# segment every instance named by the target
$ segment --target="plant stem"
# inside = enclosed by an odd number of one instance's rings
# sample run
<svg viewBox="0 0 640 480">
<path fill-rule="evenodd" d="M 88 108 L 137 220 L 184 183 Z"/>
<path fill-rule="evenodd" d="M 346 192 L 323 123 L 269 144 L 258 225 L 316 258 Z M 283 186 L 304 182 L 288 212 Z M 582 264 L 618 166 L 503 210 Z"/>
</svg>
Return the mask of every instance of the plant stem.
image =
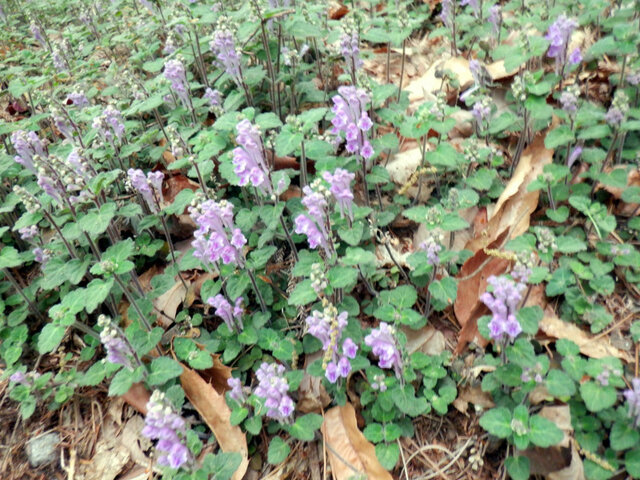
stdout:
<svg viewBox="0 0 640 480">
<path fill-rule="evenodd" d="M 264 300 L 260 291 L 259 291 L 255 275 L 252 269 L 247 269 L 251 282 L 255 292 L 260 304 L 262 312 L 265 313 L 267 312 L 267 308 Z"/>
</svg>

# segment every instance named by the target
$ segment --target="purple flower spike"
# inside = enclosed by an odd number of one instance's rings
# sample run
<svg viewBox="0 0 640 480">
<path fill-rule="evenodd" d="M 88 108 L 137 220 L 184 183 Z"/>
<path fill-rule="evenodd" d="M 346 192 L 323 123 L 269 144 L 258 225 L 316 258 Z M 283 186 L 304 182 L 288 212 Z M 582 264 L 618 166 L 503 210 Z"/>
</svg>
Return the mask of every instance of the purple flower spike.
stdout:
<svg viewBox="0 0 640 480">
<path fill-rule="evenodd" d="M 474 16 L 477 18 L 480 16 L 480 4 L 479 0 L 461 0 L 461 6 L 470 6 L 473 11 Z"/>
<path fill-rule="evenodd" d="M 489 11 L 489 15 L 488 20 L 492 27 L 492 31 L 493 35 L 496 39 L 499 37 L 500 30 L 502 22 L 502 16 L 500 4 L 496 4 L 491 7 Z"/>
<path fill-rule="evenodd" d="M 247 397 L 244 391 L 241 380 L 237 378 L 232 377 L 227 380 L 228 385 L 231 389 L 229 392 L 229 397 L 233 400 L 241 404 L 242 404 L 246 401 Z"/>
<path fill-rule="evenodd" d="M 325 376 L 331 383 L 335 383 L 339 378 L 346 378 L 351 370 L 350 359 L 354 359 L 357 353 L 358 347 L 351 338 L 345 338 L 342 342 L 342 350 L 339 346 L 342 339 L 343 331 L 347 324 L 348 312 L 341 312 L 339 315 L 336 307 L 325 300 L 323 302 L 324 308 L 322 312 L 318 311 L 314 311 L 306 320 L 309 333 L 320 340 L 324 351 L 323 364 L 325 371 Z"/>
<path fill-rule="evenodd" d="M 441 11 L 440 18 L 445 26 L 450 29 L 452 28 L 453 24 L 453 17 L 455 6 L 453 0 L 442 0 L 441 5 L 442 9 Z"/>
<path fill-rule="evenodd" d="M 322 176 L 330 185 L 330 190 L 337 202 L 339 206 L 341 217 L 345 217 L 345 213 L 349 218 L 353 219 L 352 207 L 354 197 L 349 183 L 355 179 L 355 174 L 341 168 L 337 168 L 334 173 L 324 172 Z"/>
<path fill-rule="evenodd" d="M 241 59 L 240 54 L 236 46 L 233 33 L 228 29 L 224 27 L 220 27 L 215 31 L 213 40 L 210 43 L 210 48 L 216 57 L 215 66 L 225 71 L 233 80 L 238 86 L 242 86 L 241 65 Z M 221 18 L 219 23 L 224 24 Z"/>
<path fill-rule="evenodd" d="M 125 127 L 121 112 L 111 105 L 106 107 L 102 114 L 94 119 L 92 125 L 106 142 L 113 144 L 116 138 L 119 142 L 123 139 L 125 132 Z"/>
<path fill-rule="evenodd" d="M 219 317 L 223 319 L 230 331 L 237 331 L 239 332 L 243 330 L 242 316 L 244 312 L 242 306 L 243 297 L 239 297 L 235 300 L 235 304 L 234 308 L 222 294 L 217 294 L 217 295 L 208 299 L 207 303 L 215 308 L 215 314 Z"/>
<path fill-rule="evenodd" d="M 193 457 L 186 444 L 186 422 L 175 410 L 171 403 L 167 400 L 162 392 L 154 391 L 147 405 L 147 414 L 145 418 L 145 426 L 142 431 L 143 435 L 152 440 L 158 439 L 156 447 L 158 465 L 167 466 L 177 469 L 188 463 L 193 462 Z"/>
<path fill-rule="evenodd" d="M 221 94 L 218 90 L 214 90 L 208 87 L 207 87 L 204 94 L 204 98 L 208 100 L 211 107 L 216 107 L 221 106 L 222 102 Z"/>
<path fill-rule="evenodd" d="M 262 191 L 265 194 L 270 194 L 272 190 L 269 174 L 269 169 L 265 158 L 264 149 L 259 128 L 246 119 L 238 122 L 237 129 L 238 133 L 236 140 L 239 146 L 233 150 L 233 159 L 234 171 L 239 178 L 239 185 L 244 186 L 250 184 Z"/>
<path fill-rule="evenodd" d="M 185 108 L 189 108 L 189 87 L 187 81 L 185 68 L 181 61 L 176 59 L 166 61 L 163 74 L 165 78 L 170 81 L 172 90 Z"/>
<path fill-rule="evenodd" d="M 633 419 L 633 424 L 634 428 L 638 428 L 640 425 L 640 378 L 634 378 L 632 381 L 632 388 L 625 391 L 624 396 L 627 401 L 629 405 L 629 411 L 628 413 L 629 417 Z"/>
<path fill-rule="evenodd" d="M 189 211 L 198 228 L 194 233 L 195 240 L 191 243 L 195 250 L 194 256 L 201 259 L 205 266 L 214 266 L 221 261 L 225 264 L 234 264 L 239 267 L 244 266 L 244 255 L 242 248 L 246 243 L 246 239 L 240 230 L 233 225 L 233 205 L 224 200 L 218 202 L 207 200 L 197 207 L 190 207 Z"/>
<path fill-rule="evenodd" d="M 569 56 L 568 60 L 570 64 L 575 65 L 581 63 L 583 58 L 580 49 L 578 47 L 573 50 Z"/>
<path fill-rule="evenodd" d="M 360 54 L 358 33 L 355 30 L 351 32 L 343 34 L 340 40 L 340 49 L 348 69 L 353 76 L 362 67 L 363 63 L 359 55 Z"/>
<path fill-rule="evenodd" d="M 285 370 L 284 366 L 275 364 L 269 364 L 264 361 L 256 372 L 256 376 L 259 382 L 253 393 L 257 396 L 265 400 L 264 404 L 267 409 L 266 416 L 282 423 L 288 423 L 290 420 L 295 408 L 293 401 L 288 394 L 289 388 L 288 382 L 284 377 Z"/>
<path fill-rule="evenodd" d="M 378 328 L 372 330 L 370 334 L 366 336 L 364 340 L 366 345 L 372 348 L 373 354 L 378 357 L 378 367 L 385 369 L 393 369 L 397 378 L 401 378 L 403 368 L 402 355 L 398 347 L 397 341 L 395 337 L 395 329 L 385 322 L 381 322 Z"/>
<path fill-rule="evenodd" d="M 73 92 L 68 95 L 66 99 L 66 103 L 69 104 L 69 102 L 75 106 L 79 109 L 82 109 L 90 105 L 89 101 L 84 93 L 84 92 L 78 90 Z"/>
<path fill-rule="evenodd" d="M 303 189 L 304 196 L 301 203 L 307 208 L 307 212 L 297 216 L 295 220 L 295 233 L 306 235 L 310 248 L 314 249 L 321 245 L 328 257 L 332 257 L 332 250 L 330 246 L 330 233 L 327 227 L 327 204 L 325 194 L 313 190 L 310 186 L 305 186 Z"/>
<path fill-rule="evenodd" d="M 545 37 L 550 43 L 547 56 L 556 60 L 556 73 L 560 73 L 566 64 L 567 58 L 567 50 L 570 39 L 573 32 L 578 25 L 576 21 L 567 17 L 563 14 L 550 26 Z"/>
<path fill-rule="evenodd" d="M 159 204 L 163 201 L 162 184 L 165 175 L 161 171 L 153 172 L 148 172 L 145 177 L 143 170 L 130 168 L 127 173 L 132 186 L 137 192 L 141 194 L 151 211 L 155 213 L 159 211 Z"/>
<path fill-rule="evenodd" d="M 34 156 L 39 156 L 43 158 L 47 156 L 44 145 L 35 132 L 30 131 L 28 133 L 22 130 L 17 130 L 11 134 L 11 141 L 17 154 L 14 158 L 16 162 L 30 170 L 35 174 L 37 171 L 34 161 Z"/>
<path fill-rule="evenodd" d="M 522 295 L 527 288 L 525 284 L 521 283 L 517 283 L 505 276 L 489 276 L 488 281 L 489 285 L 493 288 L 493 292 L 486 292 L 480 296 L 481 301 L 490 309 L 493 315 L 492 319 L 489 323 L 490 335 L 493 340 L 502 343 L 512 341 L 521 333 L 522 329 L 516 318 L 519 303 L 522 299 Z"/>
<path fill-rule="evenodd" d="M 367 105 L 370 101 L 370 97 L 363 89 L 359 89 L 354 86 L 342 86 L 337 89 L 339 94 L 332 98 L 333 104 L 332 111 L 335 115 L 331 121 L 333 128 L 331 131 L 336 137 L 338 144 L 343 140 L 341 136 L 343 133 L 346 141 L 346 148 L 348 152 L 358 154 L 365 159 L 371 158 L 374 153 L 373 149 L 369 141 L 367 132 L 370 130 L 373 124 L 367 113 Z"/>
<path fill-rule="evenodd" d="M 100 340 L 106 350 L 107 356 L 107 360 L 112 363 L 122 365 L 128 369 L 133 370 L 133 353 L 128 345 L 125 341 L 122 333 L 113 324 L 111 319 L 104 315 L 100 315 L 97 321 L 98 325 L 103 328 L 100 334 Z"/>
<path fill-rule="evenodd" d="M 34 37 L 36 41 L 40 44 L 42 48 L 46 48 L 46 42 L 44 36 L 44 35 L 41 29 L 36 23 L 32 21 L 30 25 L 30 30 Z"/>
</svg>

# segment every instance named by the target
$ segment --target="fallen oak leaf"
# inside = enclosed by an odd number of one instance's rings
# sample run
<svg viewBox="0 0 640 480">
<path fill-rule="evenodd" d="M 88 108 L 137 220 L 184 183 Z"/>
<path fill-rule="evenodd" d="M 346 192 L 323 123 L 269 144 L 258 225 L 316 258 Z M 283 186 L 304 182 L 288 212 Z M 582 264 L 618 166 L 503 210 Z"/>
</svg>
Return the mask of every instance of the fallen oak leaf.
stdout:
<svg viewBox="0 0 640 480">
<path fill-rule="evenodd" d="M 180 380 L 186 396 L 212 431 L 223 452 L 237 452 L 241 454 L 242 458 L 240 465 L 233 475 L 232 480 L 241 480 L 248 469 L 248 452 L 246 436 L 238 426 L 232 426 L 230 422 L 231 411 L 227 405 L 224 395 L 224 391 L 218 392 L 211 384 L 207 382 L 196 372 L 184 364 L 180 364 L 183 369 Z"/>
<path fill-rule="evenodd" d="M 589 357 L 598 359 L 610 356 L 618 358 L 628 363 L 632 362 L 633 358 L 630 354 L 611 345 L 607 336 L 601 336 L 593 337 L 575 324 L 566 322 L 559 318 L 551 308 L 545 308 L 543 319 L 539 322 L 539 330 L 551 337 L 558 339 L 565 339 L 570 340 L 576 344 L 579 348 L 581 353 Z"/>
<path fill-rule="evenodd" d="M 385 470 L 377 459 L 374 446 L 370 443 L 358 429 L 355 410 L 351 404 L 347 402 L 344 406 L 337 406 L 327 411 L 321 429 L 327 447 L 333 480 L 347 480 L 357 475 L 364 475 L 371 480 L 391 480 L 392 476 Z"/>
</svg>

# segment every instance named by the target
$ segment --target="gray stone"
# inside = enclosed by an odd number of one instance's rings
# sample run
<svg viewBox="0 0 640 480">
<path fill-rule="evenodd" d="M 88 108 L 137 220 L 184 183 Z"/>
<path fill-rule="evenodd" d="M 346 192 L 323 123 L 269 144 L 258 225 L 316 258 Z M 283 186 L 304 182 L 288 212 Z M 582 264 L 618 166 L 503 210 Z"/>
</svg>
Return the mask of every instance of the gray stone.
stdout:
<svg viewBox="0 0 640 480">
<path fill-rule="evenodd" d="M 37 467 L 51 463 L 57 460 L 57 446 L 60 441 L 60 437 L 58 433 L 52 432 L 42 434 L 30 439 L 27 443 L 26 450 L 29 462 L 33 467 Z"/>
</svg>

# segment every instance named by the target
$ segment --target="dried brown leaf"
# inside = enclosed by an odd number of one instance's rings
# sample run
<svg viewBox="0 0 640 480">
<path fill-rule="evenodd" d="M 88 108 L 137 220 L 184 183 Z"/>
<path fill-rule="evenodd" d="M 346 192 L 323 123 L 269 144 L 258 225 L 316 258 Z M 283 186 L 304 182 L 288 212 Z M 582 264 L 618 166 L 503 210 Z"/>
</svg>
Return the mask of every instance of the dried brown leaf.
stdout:
<svg viewBox="0 0 640 480">
<path fill-rule="evenodd" d="M 177 310 L 186 298 L 187 291 L 181 281 L 177 281 L 168 291 L 153 300 L 153 304 L 158 310 L 162 312 L 168 317 L 175 320 Z"/>
<path fill-rule="evenodd" d="M 355 410 L 351 404 L 347 402 L 344 406 L 337 406 L 327 411 L 321 429 L 325 441 L 327 445 L 327 450 L 334 480 L 347 480 L 358 474 L 364 475 L 371 480 L 391 480 L 392 476 L 384 469 L 377 459 L 374 447 L 358 429 Z"/>
<path fill-rule="evenodd" d="M 239 452 L 242 456 L 242 462 L 231 479 L 240 480 L 246 472 L 248 465 L 248 451 L 246 437 L 239 426 L 232 426 L 230 422 L 231 412 L 225 401 L 224 392 L 218 392 L 213 385 L 207 382 L 196 372 L 185 365 L 182 365 L 183 369 L 180 379 L 186 396 L 198 412 L 214 434 L 223 452 Z"/>
<path fill-rule="evenodd" d="M 121 398 L 139 412 L 145 416 L 147 412 L 147 408 L 146 406 L 150 398 L 150 393 L 145 387 L 143 383 L 134 383 L 131 387 Z"/>
<path fill-rule="evenodd" d="M 592 358 L 603 358 L 609 356 L 613 356 L 629 363 L 633 360 L 630 354 L 611 345 L 610 341 L 608 336 L 593 336 L 574 324 L 566 322 L 559 318 L 551 308 L 546 308 L 544 314 L 544 316 L 539 325 L 540 330 L 549 336 L 558 339 L 567 339 L 572 341 L 577 344 L 582 354 Z"/>
<path fill-rule="evenodd" d="M 414 330 L 407 327 L 403 327 L 402 330 L 407 338 L 407 342 L 405 346 L 408 353 L 410 355 L 418 351 L 428 355 L 438 355 L 445 350 L 445 339 L 444 335 L 441 331 L 437 330 L 431 325 L 428 325 L 420 329 Z"/>
<path fill-rule="evenodd" d="M 470 385 L 465 385 L 459 389 L 457 398 L 453 402 L 453 406 L 459 411 L 464 414 L 466 414 L 470 403 L 483 409 L 493 408 L 495 405 L 490 394 L 483 391 L 481 385 L 472 386 Z"/>
</svg>

